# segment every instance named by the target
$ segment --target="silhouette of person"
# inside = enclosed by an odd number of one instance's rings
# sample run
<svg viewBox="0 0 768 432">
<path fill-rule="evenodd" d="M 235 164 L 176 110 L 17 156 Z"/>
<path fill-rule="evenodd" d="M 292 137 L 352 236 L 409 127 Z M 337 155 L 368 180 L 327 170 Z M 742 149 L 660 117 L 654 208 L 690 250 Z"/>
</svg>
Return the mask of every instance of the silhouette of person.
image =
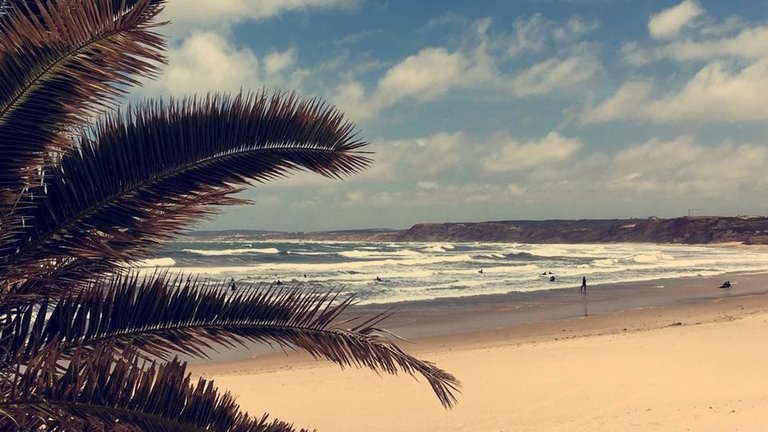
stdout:
<svg viewBox="0 0 768 432">
<path fill-rule="evenodd" d="M 478 273 L 483 274 L 483 269 L 480 269 L 478 272 Z"/>
<path fill-rule="evenodd" d="M 281 285 L 283 284 L 279 279 L 274 283 L 277 285 Z"/>
<path fill-rule="evenodd" d="M 188 276 L 188 278 L 186 280 L 184 288 L 189 288 L 191 284 L 191 276 Z"/>
<path fill-rule="evenodd" d="M 229 286 L 231 291 L 235 291 L 237 287 L 235 281 L 233 277 L 232 279 L 231 277 Z"/>
<path fill-rule="evenodd" d="M 554 282 L 556 279 L 554 275 L 552 276 L 550 276 L 549 280 L 550 282 Z"/>
<path fill-rule="evenodd" d="M 380 277 L 376 276 L 375 280 L 378 281 L 382 281 L 382 279 Z"/>
<path fill-rule="evenodd" d="M 582 278 L 581 292 L 587 293 L 587 283 L 586 278 L 584 275 Z"/>
</svg>

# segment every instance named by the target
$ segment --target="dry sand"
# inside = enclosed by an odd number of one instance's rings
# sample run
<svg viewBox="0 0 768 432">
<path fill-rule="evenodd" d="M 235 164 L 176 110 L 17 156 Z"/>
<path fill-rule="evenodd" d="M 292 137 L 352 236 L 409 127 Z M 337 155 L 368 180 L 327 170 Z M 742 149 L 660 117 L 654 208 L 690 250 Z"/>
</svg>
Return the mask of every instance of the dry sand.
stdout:
<svg viewBox="0 0 768 432">
<path fill-rule="evenodd" d="M 464 386 L 456 408 L 444 410 L 423 380 L 417 381 L 409 377 L 378 376 L 368 370 L 343 370 L 332 364 L 314 361 L 302 354 L 260 356 L 256 359 L 195 365 L 192 372 L 216 379 L 217 385 L 236 394 L 243 408 L 254 414 L 269 412 L 272 416 L 322 431 L 768 431 L 768 295 L 764 295 L 724 296 L 703 301 L 615 311 L 595 316 L 517 324 L 421 338 L 402 346 L 411 353 L 434 362 L 457 376 Z M 753 276 L 752 284 L 768 280 L 766 276 Z"/>
</svg>

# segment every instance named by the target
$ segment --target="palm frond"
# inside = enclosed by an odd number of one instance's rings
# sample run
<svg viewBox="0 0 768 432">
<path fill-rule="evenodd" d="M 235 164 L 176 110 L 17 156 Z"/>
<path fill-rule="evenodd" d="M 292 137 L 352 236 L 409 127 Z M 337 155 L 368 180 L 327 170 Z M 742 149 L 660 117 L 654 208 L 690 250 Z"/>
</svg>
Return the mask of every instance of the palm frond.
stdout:
<svg viewBox="0 0 768 432">
<path fill-rule="evenodd" d="M 47 193 L 28 217 L 34 222 L 15 245 L 19 249 L 0 260 L 0 271 L 8 276 L 14 273 L 39 274 L 41 262 L 53 259 L 77 258 L 86 260 L 106 257 L 114 262 L 124 262 L 141 258 L 157 247 L 158 242 L 170 238 L 215 210 L 215 206 L 243 203 L 229 195 L 240 190 L 234 186 L 284 177 L 289 170 L 307 169 L 328 177 L 341 177 L 364 169 L 370 161 L 359 150 L 365 143 L 357 139 L 352 125 L 336 110 L 315 99 L 301 100 L 292 94 L 258 93 L 164 102 L 149 102 L 122 114 L 109 115 L 81 140 L 78 152 L 66 155 L 47 180 Z"/>
<path fill-rule="evenodd" d="M 194 385 L 183 364 L 175 360 L 162 365 L 144 364 L 134 355 L 127 353 L 125 358 L 115 359 L 107 349 L 90 353 L 76 352 L 62 370 L 59 355 L 54 351 L 19 373 L 0 379 L 0 429 L 63 431 L 80 430 L 111 430 L 193 431 L 272 432 L 294 432 L 293 426 L 278 420 L 268 420 L 266 416 L 257 418 L 241 413 L 231 394 L 218 392 L 213 383 L 201 378 Z"/>
<path fill-rule="evenodd" d="M 51 154 L 58 154 L 72 144 L 71 132 L 73 127 L 82 126 L 105 107 L 110 106 L 116 97 L 125 93 L 127 86 L 138 84 L 140 77 L 154 76 L 163 61 L 164 39 L 153 32 L 154 19 L 163 7 L 164 0 L 138 0 L 116 10 L 112 0 L 60 0 L 49 2 L 11 1 L 11 9 L 0 22 L 0 97 L 0 187 L 18 193 L 27 186 L 39 184 L 45 173 L 43 167 L 50 163 Z M 7 213 L 12 203 L 7 198 L 2 213 Z"/>
<path fill-rule="evenodd" d="M 166 359 L 176 352 L 205 358 L 215 346 L 231 347 L 256 342 L 303 349 L 317 358 L 324 358 L 343 366 L 365 367 L 376 371 L 395 375 L 401 372 L 426 378 L 441 402 L 448 408 L 456 401 L 453 392 L 458 391 L 458 380 L 432 363 L 413 358 L 393 344 L 377 326 L 386 315 L 372 317 L 366 321 L 346 320 L 342 329 L 339 318 L 352 302 L 352 297 L 337 301 L 334 292 L 312 293 L 298 287 L 288 288 L 265 286 L 242 288 L 235 294 L 230 294 L 225 284 L 206 284 L 167 275 L 160 275 L 140 280 L 135 275 L 120 277 L 75 296 L 68 297 L 55 304 L 44 303 L 38 308 L 18 315 L 0 338 L 13 358 L 21 358 L 28 361 L 53 346 L 65 356 L 81 348 L 98 349 L 103 346 L 112 346 L 117 355 L 137 349 L 146 354 Z"/>
</svg>

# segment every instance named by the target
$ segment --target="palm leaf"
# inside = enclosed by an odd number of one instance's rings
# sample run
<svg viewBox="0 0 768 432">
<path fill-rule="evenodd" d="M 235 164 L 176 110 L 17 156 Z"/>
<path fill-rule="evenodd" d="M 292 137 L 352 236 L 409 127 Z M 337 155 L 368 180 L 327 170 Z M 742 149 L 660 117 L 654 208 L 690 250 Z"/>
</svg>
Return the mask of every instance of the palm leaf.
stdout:
<svg viewBox="0 0 768 432">
<path fill-rule="evenodd" d="M 127 86 L 138 84 L 139 77 L 154 76 L 158 71 L 158 65 L 163 62 L 164 39 L 152 31 L 154 18 L 162 10 L 163 0 L 135 0 L 132 5 L 115 9 L 111 0 L 60 0 L 53 2 L 11 1 L 11 11 L 0 20 L 0 74 L 3 78 L 0 82 L 0 187 L 16 194 L 4 197 L 3 213 L 8 213 L 18 194 L 27 186 L 39 184 L 45 173 L 39 168 L 50 164 L 51 153 L 57 154 L 72 145 L 71 132 L 73 127 L 83 125 L 117 96 L 124 94 Z"/>
<path fill-rule="evenodd" d="M 133 354 L 127 352 L 125 358 L 115 359 L 107 349 L 89 353 L 77 352 L 61 371 L 59 357 L 55 351 L 50 351 L 38 362 L 29 366 L 23 371 L 0 380 L 0 429 L 61 431 L 84 430 L 207 431 L 216 430 L 238 432 L 294 432 L 293 426 L 278 420 L 269 421 L 266 416 L 255 418 L 241 413 L 230 393 L 220 394 L 211 382 L 201 378 L 194 384 L 183 363 L 174 360 L 164 365 L 144 364 Z"/>
<path fill-rule="evenodd" d="M 300 100 L 294 95 L 259 93 L 165 102 L 150 102 L 122 114 L 109 115 L 81 139 L 78 152 L 66 155 L 47 181 L 47 193 L 28 217 L 35 222 L 15 244 L 17 251 L 0 260 L 0 270 L 12 281 L 15 274 L 40 274 L 40 262 L 53 259 L 108 259 L 116 263 L 139 259 L 156 249 L 159 241 L 168 239 L 215 210 L 213 206 L 242 203 L 229 195 L 240 190 L 233 186 L 279 178 L 294 169 L 307 169 L 329 177 L 339 177 L 357 172 L 367 166 L 369 160 L 358 151 L 365 143 L 356 138 L 353 125 L 345 121 L 339 112 L 314 99 Z"/>
<path fill-rule="evenodd" d="M 216 346 L 231 347 L 248 342 L 274 343 L 280 346 L 301 348 L 317 358 L 324 358 L 343 366 L 367 367 L 376 371 L 395 375 L 401 372 L 425 377 L 442 403 L 449 408 L 456 401 L 453 392 L 458 390 L 458 380 L 431 363 L 417 359 L 405 353 L 383 336 L 387 333 L 375 327 L 386 315 L 375 316 L 363 322 L 344 320 L 348 328 L 341 328 L 339 317 L 352 303 L 352 297 L 337 302 L 333 292 L 311 293 L 299 288 L 284 288 L 267 286 L 240 288 L 237 294 L 229 295 L 225 284 L 207 284 L 194 281 L 184 282 L 183 278 L 160 275 L 140 280 L 135 276 L 120 277 L 78 295 L 66 298 L 54 305 L 45 303 L 16 317 L 1 338 L 12 358 L 21 358 L 26 362 L 53 346 L 65 356 L 81 348 L 96 349 L 105 346 L 113 347 L 117 355 L 137 349 L 146 354 L 168 360 L 174 352 L 201 357 Z"/>
</svg>

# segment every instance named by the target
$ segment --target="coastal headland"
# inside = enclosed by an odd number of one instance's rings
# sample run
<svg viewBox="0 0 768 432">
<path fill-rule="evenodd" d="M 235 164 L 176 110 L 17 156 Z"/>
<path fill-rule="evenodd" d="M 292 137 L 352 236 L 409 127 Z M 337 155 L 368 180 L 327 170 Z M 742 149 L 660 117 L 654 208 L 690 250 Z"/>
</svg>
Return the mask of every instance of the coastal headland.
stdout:
<svg viewBox="0 0 768 432">
<path fill-rule="evenodd" d="M 470 222 L 421 223 L 404 230 L 372 229 L 310 232 L 288 232 L 247 230 L 197 231 L 189 234 L 196 239 L 227 240 L 239 240 L 288 239 L 330 241 L 416 241 L 420 242 L 437 241 L 470 241 L 536 243 L 583 243 L 638 242 L 694 244 L 737 242 L 748 244 L 768 244 L 768 217 L 754 216 L 731 217 L 715 216 L 696 216 L 698 217 L 623 219 L 541 220 Z"/>
</svg>

